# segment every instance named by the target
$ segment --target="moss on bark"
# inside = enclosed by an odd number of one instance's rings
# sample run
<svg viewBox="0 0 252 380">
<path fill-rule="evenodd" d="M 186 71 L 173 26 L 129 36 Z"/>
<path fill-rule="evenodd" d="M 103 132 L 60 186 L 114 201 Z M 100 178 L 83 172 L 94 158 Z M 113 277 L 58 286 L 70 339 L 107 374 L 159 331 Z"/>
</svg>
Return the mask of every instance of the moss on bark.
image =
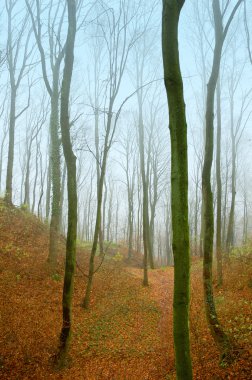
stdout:
<svg viewBox="0 0 252 380">
<path fill-rule="evenodd" d="M 171 141 L 171 200 L 172 222 L 173 238 L 172 243 L 174 258 L 174 287 L 173 310 L 173 328 L 177 379 L 182 380 L 192 379 L 192 369 L 190 351 L 189 326 L 189 311 L 190 295 L 189 291 L 190 279 L 189 234 L 188 217 L 188 174 L 187 151 L 187 127 L 185 113 L 185 106 L 183 94 L 183 84 L 180 70 L 178 44 L 178 29 L 179 17 L 184 1 L 172 0 L 174 1 L 163 0 L 162 31 L 162 41 L 164 74 L 164 78 L 168 101 L 169 109 L 169 125 Z"/>
</svg>

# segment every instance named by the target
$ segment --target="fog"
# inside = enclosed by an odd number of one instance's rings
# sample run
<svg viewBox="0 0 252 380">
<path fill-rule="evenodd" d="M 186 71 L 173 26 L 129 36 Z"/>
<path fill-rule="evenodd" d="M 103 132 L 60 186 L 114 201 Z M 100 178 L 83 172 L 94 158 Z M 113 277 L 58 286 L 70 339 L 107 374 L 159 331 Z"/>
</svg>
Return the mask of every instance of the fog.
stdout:
<svg viewBox="0 0 252 380">
<path fill-rule="evenodd" d="M 71 134 L 77 161 L 78 207 L 78 240 L 92 240 L 96 218 L 97 194 L 97 169 L 101 166 L 109 112 L 112 113 L 110 141 L 103 194 L 102 217 L 102 231 L 106 241 L 129 242 L 130 223 L 133 224 L 132 248 L 142 251 L 142 222 L 143 188 L 140 160 L 141 143 L 143 147 L 144 172 L 147 178 L 148 207 L 153 237 L 154 255 L 161 265 L 171 261 L 170 160 L 169 122 L 163 76 L 161 45 L 161 2 L 139 1 L 79 2 L 75 56 L 71 93 Z M 14 158 L 12 182 L 12 199 L 14 204 L 29 209 L 44 220 L 50 219 L 53 195 L 50 155 L 51 144 L 50 129 L 51 102 L 43 77 L 41 58 L 34 32 L 38 33 L 37 11 L 35 1 L 6 1 L 6 6 L 2 4 L 0 25 L 1 29 L 1 45 L 0 163 L 1 195 L 5 196 L 9 142 L 8 132 L 11 116 L 11 80 L 16 81 Z M 252 156 L 251 150 L 252 72 L 249 58 L 252 4 L 247 4 L 247 30 L 244 21 L 244 10 L 242 6 L 233 21 L 223 48 L 219 81 L 220 89 L 221 125 L 222 241 L 225 246 L 232 194 L 232 146 L 231 129 L 233 127 L 236 153 L 235 160 L 235 218 L 233 234 L 233 246 L 243 244 L 250 237 L 252 228 L 251 206 Z M 201 223 L 201 176 L 203 163 L 206 92 L 213 57 L 214 37 L 213 19 L 210 1 L 192 1 L 185 2 L 179 25 L 179 48 L 184 88 L 188 130 L 189 178 L 189 217 L 192 254 L 199 254 Z M 60 94 L 67 23 L 67 12 L 64 2 L 52 1 L 40 1 L 40 36 L 44 57 L 44 69 L 49 85 L 53 91 L 53 71 L 58 64 L 58 78 L 55 85 L 60 99 Z M 59 121 L 57 117 L 60 159 L 61 232 L 66 235 L 67 217 L 66 170 L 60 140 Z M 216 172 L 214 163 L 212 173 L 212 184 L 214 195 L 214 206 L 216 211 Z M 28 10 L 27 3 L 33 16 L 33 22 Z M 55 110 L 59 116 L 59 103 Z M 139 130 L 142 121 L 143 131 Z M 214 145 L 216 150 L 216 132 Z M 227 11 L 224 20 L 229 16 Z"/>
</svg>

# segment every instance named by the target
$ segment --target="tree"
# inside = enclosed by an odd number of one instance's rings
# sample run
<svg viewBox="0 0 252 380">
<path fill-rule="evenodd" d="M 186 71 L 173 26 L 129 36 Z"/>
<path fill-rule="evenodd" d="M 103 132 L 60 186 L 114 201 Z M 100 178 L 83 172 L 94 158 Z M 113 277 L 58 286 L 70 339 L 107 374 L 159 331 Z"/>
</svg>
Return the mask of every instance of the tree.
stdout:
<svg viewBox="0 0 252 380">
<path fill-rule="evenodd" d="M 75 0 L 67 0 L 68 12 L 68 28 L 65 52 L 65 63 L 62 82 L 61 93 L 60 123 L 61 127 L 63 149 L 67 170 L 68 209 L 68 226 L 66 246 L 66 257 L 63 296 L 62 302 L 63 310 L 63 319 L 62 328 L 60 336 L 60 341 L 59 352 L 57 358 L 59 367 L 65 364 L 69 347 L 72 322 L 72 300 L 74 281 L 74 277 L 76 258 L 76 245 L 77 223 L 77 195 L 76 172 L 76 158 L 73 151 L 70 133 L 69 110 L 69 100 L 74 58 L 74 49 L 76 30 L 76 4 Z"/>
<path fill-rule="evenodd" d="M 138 118 L 137 122 L 138 140 L 139 153 L 140 167 L 140 172 L 142 184 L 142 229 L 144 253 L 143 263 L 144 271 L 143 285 L 148 287 L 148 262 L 149 260 L 150 267 L 154 270 L 154 264 L 152 247 L 151 240 L 149 217 L 149 185 L 148 170 L 146 167 L 146 161 L 145 142 L 146 144 L 145 128 L 143 112 L 143 105 L 145 96 L 144 85 L 143 87 L 144 79 L 144 68 L 147 57 L 148 50 L 146 47 L 146 39 L 145 33 L 140 41 L 142 43 L 136 46 L 135 62 L 136 70 L 137 103 L 138 105 Z"/>
<path fill-rule="evenodd" d="M 29 52 L 29 46 L 31 31 L 26 34 L 28 26 L 28 15 L 24 14 L 22 21 L 18 24 L 21 26 L 17 28 L 13 25 L 15 18 L 15 8 L 17 4 L 17 0 L 6 0 L 5 2 L 7 13 L 8 32 L 7 45 L 7 59 L 10 82 L 10 97 L 9 130 L 9 138 L 8 155 L 6 181 L 6 189 L 5 198 L 7 202 L 12 203 L 12 184 L 13 176 L 14 154 L 15 130 L 16 120 L 28 109 L 30 100 L 30 86 L 29 89 L 29 93 L 27 106 L 24 107 L 18 114 L 16 109 L 17 93 L 21 82 L 23 78 L 27 73 L 27 61 L 31 54 L 31 49 Z M 21 44 L 25 41 L 24 48 Z"/>
<path fill-rule="evenodd" d="M 231 71 L 231 74 L 228 79 L 229 104 L 230 108 L 230 126 L 231 148 L 231 202 L 228 223 L 226 242 L 226 251 L 229 256 L 230 251 L 234 245 L 235 241 L 235 217 L 236 195 L 237 169 L 238 149 L 244 130 L 249 119 L 252 112 L 247 113 L 247 109 L 251 102 L 251 89 L 242 94 L 240 108 L 236 119 L 235 116 L 235 108 L 238 108 L 237 103 L 238 103 L 237 99 L 235 102 L 235 95 L 238 89 L 242 73 L 244 69 L 244 65 L 242 65 L 241 69 L 237 70 L 237 61 L 236 52 L 237 46 L 233 46 L 232 50 L 233 52 L 233 59 Z"/>
<path fill-rule="evenodd" d="M 120 163 L 121 167 L 124 172 L 126 179 L 125 185 L 127 190 L 128 212 L 128 227 L 127 225 L 128 233 L 128 259 L 132 258 L 133 252 L 133 236 L 134 214 L 134 194 L 135 188 L 136 166 L 135 148 L 133 144 L 135 136 L 129 128 L 126 135 L 123 139 L 121 143 L 123 150 L 121 154 L 124 158 L 124 162 Z"/>
<path fill-rule="evenodd" d="M 222 264 L 222 249 L 221 228 L 222 218 L 221 213 L 222 201 L 222 192 L 221 169 L 221 96 L 220 79 L 219 75 L 217 86 L 217 122 L 216 145 L 216 173 L 217 195 L 217 201 L 216 224 L 216 247 L 217 269 L 217 282 L 218 286 L 221 286 L 223 281 Z"/>
<path fill-rule="evenodd" d="M 50 236 L 48 262 L 55 268 L 57 260 L 57 241 L 60 224 L 60 217 L 61 213 L 60 208 L 61 195 L 60 182 L 61 178 L 60 153 L 59 124 L 59 92 L 60 68 L 65 52 L 65 46 L 61 44 L 61 39 L 62 27 L 66 8 L 64 4 L 61 8 L 59 0 L 52 18 L 53 8 L 53 2 L 49 3 L 45 9 L 48 9 L 48 41 L 49 49 L 50 67 L 52 78 L 50 84 L 46 60 L 46 54 L 42 39 L 43 35 L 41 17 L 43 12 L 42 5 L 40 0 L 35 0 L 36 6 L 34 13 L 32 7 L 35 1 L 25 0 L 32 22 L 33 30 L 40 55 L 43 78 L 46 89 L 50 97 L 51 102 L 50 117 L 50 158 L 48 170 L 48 202 L 49 202 L 51 185 L 52 183 L 52 200 L 50 230 Z M 47 210 L 49 210 L 49 203 L 47 203 Z M 56 23 L 59 16 L 59 21 L 56 25 Z"/>
<path fill-rule="evenodd" d="M 101 86 L 101 81 L 102 57 L 103 48 L 102 47 L 102 40 L 96 38 L 93 42 L 92 51 L 93 49 L 93 63 L 94 87 L 94 91 L 93 100 L 90 93 L 89 96 L 90 102 L 94 111 L 95 125 L 95 153 L 97 188 L 97 200 L 98 198 L 98 192 L 100 180 L 100 149 L 99 120 L 100 113 L 101 104 L 100 106 Z M 100 221 L 99 236 L 99 242 L 100 254 L 102 257 L 103 253 L 103 236 L 104 230 L 102 227 L 102 218 L 105 218 L 105 214 L 101 215 Z M 99 27 L 96 27 L 95 34 L 99 34 Z"/>
<path fill-rule="evenodd" d="M 27 206 L 30 211 L 30 177 L 31 165 L 32 147 L 34 140 L 38 143 L 37 139 L 42 127 L 45 122 L 46 116 L 46 110 L 42 105 L 40 111 L 36 116 L 36 111 L 33 109 L 30 115 L 27 127 L 26 136 L 26 160 L 24 188 L 24 195 L 23 204 L 27 205 Z M 42 103 L 44 106 L 44 99 L 42 99 Z M 37 155 L 36 157 L 36 164 L 37 162 Z M 34 205 L 33 208 L 34 211 Z"/>
<path fill-rule="evenodd" d="M 247 44 L 247 48 L 248 52 L 249 60 L 252 66 L 252 56 L 251 39 L 250 32 L 248 24 L 247 13 L 247 2 L 248 1 L 244 0 L 244 21 L 246 36 Z"/>
<path fill-rule="evenodd" d="M 136 33 L 136 27 L 131 28 L 133 22 L 136 18 L 137 9 L 130 7 L 128 0 L 120 0 L 118 8 L 109 7 L 105 4 L 100 4 L 103 17 L 98 23 L 100 32 L 104 41 L 106 48 L 106 52 L 108 60 L 108 73 L 107 84 L 105 90 L 105 98 L 108 102 L 101 111 L 104 115 L 105 133 L 102 153 L 100 156 L 100 174 L 97 195 L 96 220 L 92 247 L 90 256 L 89 267 L 88 281 L 84 298 L 82 305 L 85 309 L 89 307 L 92 284 L 95 271 L 94 264 L 94 260 L 97 249 L 100 228 L 101 226 L 101 212 L 103 196 L 103 190 L 105 179 L 108 156 L 113 142 L 118 121 L 123 107 L 132 94 L 125 98 L 116 112 L 114 111 L 115 105 L 121 85 L 127 62 L 130 51 L 135 42 L 138 37 L 138 33 Z M 105 28 L 104 22 L 108 25 L 108 29 Z"/>
<path fill-rule="evenodd" d="M 0 193 L 1 191 L 2 177 L 3 161 L 3 157 L 5 141 L 8 133 L 7 123 L 5 123 L 5 126 L 3 130 L 2 129 L 3 136 L 2 134 L 2 139 L 0 147 Z M 7 91 L 6 91 L 4 100 L 1 106 L 0 111 L 0 119 L 2 119 L 4 114 L 5 107 L 6 105 Z M 6 116 L 5 117 L 6 119 Z"/>
<path fill-rule="evenodd" d="M 211 186 L 211 170 L 213 158 L 213 145 L 214 99 L 215 91 L 219 73 L 221 59 L 222 49 L 229 27 L 236 12 L 243 0 L 238 0 L 231 12 L 224 28 L 223 25 L 223 18 L 227 11 L 230 2 L 227 1 L 223 11 L 221 12 L 219 0 L 213 0 L 212 4 L 214 17 L 215 39 L 215 43 L 212 66 L 210 77 L 207 86 L 206 115 L 206 134 L 204 160 L 202 176 L 202 194 L 204 205 L 204 237 L 203 248 L 204 252 L 203 267 L 203 274 L 205 309 L 208 323 L 210 330 L 222 354 L 222 361 L 229 361 L 231 352 L 230 353 L 231 346 L 228 338 L 219 322 L 216 311 L 214 300 L 212 284 L 212 267 L 213 245 L 214 223 L 213 196 Z"/>
<path fill-rule="evenodd" d="M 178 45 L 178 26 L 180 13 L 184 4 L 184 0 L 163 0 L 162 27 L 162 44 L 164 75 L 164 81 L 167 95 L 169 110 L 169 125 L 171 141 L 171 203 L 173 236 L 172 243 L 174 258 L 174 286 L 173 309 L 173 329 L 175 352 L 177 379 L 181 380 L 192 379 L 192 369 L 190 351 L 189 326 L 189 310 L 190 296 L 189 291 L 190 269 L 188 212 L 188 174 L 187 151 L 187 126 L 185 112 L 185 106 L 183 94 L 183 83 L 180 69 Z"/>
</svg>

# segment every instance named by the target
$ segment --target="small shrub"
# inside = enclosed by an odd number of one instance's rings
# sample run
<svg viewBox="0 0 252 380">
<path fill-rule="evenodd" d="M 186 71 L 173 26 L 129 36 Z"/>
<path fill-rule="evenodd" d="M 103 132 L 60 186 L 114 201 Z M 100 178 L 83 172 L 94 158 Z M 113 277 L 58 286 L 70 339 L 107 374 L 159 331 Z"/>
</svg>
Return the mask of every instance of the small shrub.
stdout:
<svg viewBox="0 0 252 380">
<path fill-rule="evenodd" d="M 61 275 L 57 273 L 55 273 L 50 277 L 55 281 L 60 281 L 61 279 Z"/>
<path fill-rule="evenodd" d="M 20 208 L 21 210 L 26 212 L 30 209 L 29 208 L 28 204 L 25 203 L 21 205 Z"/>
<path fill-rule="evenodd" d="M 123 256 L 119 251 L 114 255 L 113 260 L 118 261 L 122 261 L 123 257 Z"/>
</svg>

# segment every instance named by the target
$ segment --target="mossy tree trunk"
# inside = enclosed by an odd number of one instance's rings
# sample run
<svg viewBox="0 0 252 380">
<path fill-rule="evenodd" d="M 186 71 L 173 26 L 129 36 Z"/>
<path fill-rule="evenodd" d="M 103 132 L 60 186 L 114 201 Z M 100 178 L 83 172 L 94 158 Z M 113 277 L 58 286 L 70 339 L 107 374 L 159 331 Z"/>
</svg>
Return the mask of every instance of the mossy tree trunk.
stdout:
<svg viewBox="0 0 252 380">
<path fill-rule="evenodd" d="M 75 0 L 67 0 L 68 12 L 68 27 L 65 57 L 65 65 L 63 75 L 61 94 L 61 105 L 60 120 L 62 136 L 62 142 L 64 155 L 67 168 L 68 211 L 68 224 L 66 248 L 66 257 L 63 296 L 62 302 L 63 310 L 63 319 L 62 328 L 60 336 L 60 341 L 59 352 L 57 358 L 59 367 L 65 364 L 68 352 L 70 340 L 72 323 L 72 300 L 74 281 L 74 277 L 76 258 L 76 246 L 77 224 L 77 195 L 76 172 L 76 158 L 73 151 L 70 134 L 69 111 L 69 104 L 70 88 L 73 68 L 74 54 L 74 47 L 76 31 L 76 5 Z"/>
<path fill-rule="evenodd" d="M 57 244 L 60 225 L 60 219 L 61 183 L 60 150 L 60 143 L 58 134 L 59 120 L 59 103 L 58 82 L 59 70 L 53 75 L 53 90 L 51 96 L 51 115 L 50 120 L 51 154 L 50 158 L 51 162 L 52 198 L 51 214 L 50 229 L 49 252 L 48 261 L 54 268 L 57 262 Z"/>
<path fill-rule="evenodd" d="M 163 0 L 162 27 L 162 43 L 164 74 L 164 80 L 167 94 L 169 109 L 169 125 L 171 141 L 171 203 L 173 238 L 172 243 L 174 258 L 174 287 L 173 310 L 173 329 L 177 379 L 182 380 L 192 379 L 192 369 L 190 351 L 189 326 L 189 314 L 190 294 L 189 290 L 190 280 L 189 230 L 188 221 L 188 174 L 187 151 L 187 127 L 185 113 L 185 106 L 183 94 L 183 84 L 180 70 L 178 44 L 178 26 L 180 13 L 185 1 L 170 0 Z"/>
<path fill-rule="evenodd" d="M 217 84 L 217 120 L 216 149 L 216 172 L 217 194 L 217 204 L 216 227 L 216 247 L 217 269 L 217 280 L 218 286 L 221 286 L 223 281 L 222 266 L 222 249 L 221 230 L 222 214 L 221 216 L 222 206 L 222 192 L 221 169 L 221 107 L 220 84 L 220 77 Z"/>
</svg>

